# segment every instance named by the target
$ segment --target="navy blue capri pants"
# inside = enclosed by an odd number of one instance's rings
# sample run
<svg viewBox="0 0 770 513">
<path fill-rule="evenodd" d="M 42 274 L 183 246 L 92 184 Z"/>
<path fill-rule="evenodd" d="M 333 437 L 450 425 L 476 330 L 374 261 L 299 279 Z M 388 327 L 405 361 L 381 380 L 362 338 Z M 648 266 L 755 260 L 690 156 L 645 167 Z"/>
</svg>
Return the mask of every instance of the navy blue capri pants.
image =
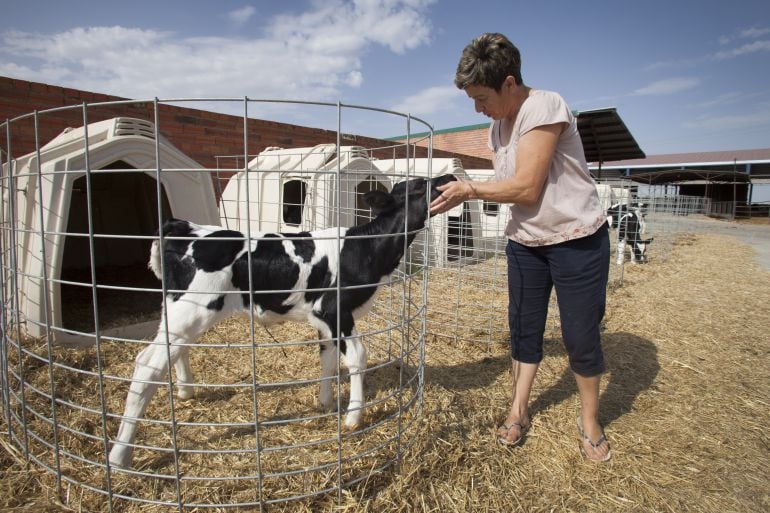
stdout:
<svg viewBox="0 0 770 513">
<path fill-rule="evenodd" d="M 523 363 L 540 363 L 543 357 L 543 339 L 551 291 L 555 287 L 561 322 L 562 334 L 569 357 L 570 368 L 577 374 L 588 377 L 604 373 L 605 367 L 600 338 L 600 326 L 605 312 L 609 262 L 609 238 L 606 223 L 598 231 L 589 236 L 549 246 L 528 247 L 509 240 L 506 250 L 508 263 L 509 319 L 512 358 Z"/>
</svg>

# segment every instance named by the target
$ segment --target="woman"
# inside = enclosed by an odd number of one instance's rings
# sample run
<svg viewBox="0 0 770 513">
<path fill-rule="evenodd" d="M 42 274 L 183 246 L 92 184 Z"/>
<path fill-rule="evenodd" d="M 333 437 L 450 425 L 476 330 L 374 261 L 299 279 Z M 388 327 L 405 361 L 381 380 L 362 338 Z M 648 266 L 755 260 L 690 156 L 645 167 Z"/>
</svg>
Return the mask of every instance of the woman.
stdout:
<svg viewBox="0 0 770 513">
<path fill-rule="evenodd" d="M 489 134 L 489 144 L 494 153 L 494 164 L 497 180 L 492 182 L 452 182 L 440 188 L 443 194 L 431 204 L 431 214 L 442 213 L 471 198 L 510 204 L 510 217 L 506 228 L 509 294 L 509 322 L 511 334 L 513 397 L 511 410 L 497 433 L 501 444 L 518 445 L 530 426 L 528 406 L 531 389 L 543 354 L 543 339 L 551 290 L 555 286 L 560 314 L 563 337 L 581 400 L 581 413 L 577 420 L 581 450 L 589 460 L 606 461 L 611 457 L 610 447 L 599 422 L 599 395 L 600 377 L 605 368 L 600 339 L 600 324 L 604 314 L 609 261 L 609 243 L 607 226 L 594 183 L 589 173 L 575 119 L 565 102 L 557 93 L 533 89 L 522 82 L 520 52 L 504 35 L 489 32 L 474 40 L 464 49 L 457 68 L 455 84 L 473 100 L 476 111 L 492 118 Z"/>
</svg>

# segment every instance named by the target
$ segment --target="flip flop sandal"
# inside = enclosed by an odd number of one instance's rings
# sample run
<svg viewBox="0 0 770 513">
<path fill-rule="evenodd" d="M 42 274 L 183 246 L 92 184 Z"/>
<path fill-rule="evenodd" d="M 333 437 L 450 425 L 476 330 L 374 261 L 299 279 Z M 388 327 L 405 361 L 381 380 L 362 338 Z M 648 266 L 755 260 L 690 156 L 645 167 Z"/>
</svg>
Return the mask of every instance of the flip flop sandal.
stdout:
<svg viewBox="0 0 770 513">
<path fill-rule="evenodd" d="M 502 424 L 501 428 L 505 429 L 506 436 L 510 430 L 516 426 L 519 430 L 519 437 L 513 441 L 508 441 L 504 436 L 498 436 L 498 441 L 502 444 L 508 446 L 514 446 L 518 445 L 526 434 L 530 427 L 532 423 L 522 424 L 519 420 L 510 424 Z"/>
<path fill-rule="evenodd" d="M 590 439 L 585 433 L 583 427 L 582 418 L 578 417 L 577 420 L 577 425 L 579 433 L 581 439 L 579 448 L 584 457 L 589 460 L 595 462 L 605 462 L 611 459 L 612 453 L 607 440 L 603 431 L 599 439 L 595 442 Z M 583 444 L 586 442 L 596 451 L 604 444 L 606 443 L 608 448 L 607 454 L 602 458 L 593 458 L 588 455 Z"/>
</svg>

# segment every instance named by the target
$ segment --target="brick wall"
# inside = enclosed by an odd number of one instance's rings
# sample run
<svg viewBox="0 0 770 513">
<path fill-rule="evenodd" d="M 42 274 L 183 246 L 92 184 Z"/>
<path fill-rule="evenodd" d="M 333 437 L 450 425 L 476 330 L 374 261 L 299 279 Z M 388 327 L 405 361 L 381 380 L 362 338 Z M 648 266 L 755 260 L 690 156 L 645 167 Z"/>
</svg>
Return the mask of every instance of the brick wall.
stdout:
<svg viewBox="0 0 770 513">
<path fill-rule="evenodd" d="M 128 102 L 124 104 L 101 106 L 91 104 L 126 100 L 119 97 L 4 77 L 0 77 L 0 123 L 12 119 L 10 139 L 7 135 L 6 125 L 0 125 L 0 148 L 4 152 L 19 157 L 35 150 L 34 116 L 26 116 L 34 112 L 88 103 L 87 118 L 89 123 L 121 116 L 155 121 L 153 102 L 146 103 Z M 185 154 L 205 167 L 216 168 L 216 155 L 243 155 L 243 117 L 171 105 L 159 105 L 158 114 L 160 133 Z M 248 119 L 248 154 L 254 155 L 271 146 L 279 146 L 284 148 L 313 146 L 322 143 L 336 142 L 336 132 L 265 120 Z M 74 108 L 42 113 L 38 116 L 38 130 L 41 147 L 67 128 L 83 126 L 83 108 Z M 465 168 L 487 168 L 492 164 L 475 153 L 466 155 L 453 151 L 443 151 L 434 147 L 433 157 L 459 157 Z M 392 145 L 392 142 L 356 134 L 350 139 L 343 140 L 344 145 L 359 145 L 369 149 Z M 381 158 L 404 157 L 389 149 Z M 415 156 L 424 157 L 428 152 L 418 152 Z"/>
<path fill-rule="evenodd" d="M 481 160 L 473 162 L 481 165 L 463 166 L 467 169 L 491 169 L 492 152 L 487 145 L 489 124 L 482 125 L 475 125 L 448 130 L 439 130 L 434 132 L 433 139 L 433 144 L 434 152 L 439 151 L 447 151 L 474 157 Z M 420 139 L 416 144 L 422 146 L 427 147 L 428 141 L 425 139 Z M 404 139 L 399 139 L 399 142 L 404 142 Z"/>
<path fill-rule="evenodd" d="M 434 134 L 433 140 L 434 150 L 442 150 L 460 153 L 478 157 L 487 160 L 492 159 L 492 152 L 488 147 L 488 127 L 474 128 L 449 132 Z M 491 162 L 483 168 L 491 168 Z"/>
</svg>

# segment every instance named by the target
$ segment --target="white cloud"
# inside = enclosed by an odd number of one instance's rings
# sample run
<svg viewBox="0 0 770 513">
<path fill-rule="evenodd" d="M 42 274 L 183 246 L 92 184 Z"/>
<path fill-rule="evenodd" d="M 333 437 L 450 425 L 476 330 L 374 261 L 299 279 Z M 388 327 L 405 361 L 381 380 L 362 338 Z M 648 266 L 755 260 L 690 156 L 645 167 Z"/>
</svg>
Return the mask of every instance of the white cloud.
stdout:
<svg viewBox="0 0 770 513">
<path fill-rule="evenodd" d="M 363 82 L 363 76 L 361 72 L 357 70 L 354 70 L 349 73 L 345 81 L 348 86 L 355 88 L 359 88 Z"/>
<path fill-rule="evenodd" d="M 273 39 L 284 41 L 290 46 L 307 48 L 319 51 L 349 51 L 359 49 L 369 43 L 376 43 L 389 48 L 392 52 L 401 53 L 429 42 L 431 25 L 424 15 L 426 8 L 436 0 L 356 0 L 352 2 L 340 0 L 318 0 L 314 5 L 314 9 L 299 15 L 278 15 L 268 31 Z"/>
<path fill-rule="evenodd" d="M 759 52 L 765 52 L 770 51 L 770 40 L 762 40 L 758 41 L 755 41 L 730 50 L 721 51 L 712 55 L 712 58 L 718 60 L 723 60 Z"/>
<path fill-rule="evenodd" d="M 726 106 L 733 105 L 746 98 L 746 94 L 739 92 L 727 92 L 729 93 L 724 93 L 708 100 L 696 104 L 695 107 L 701 109 L 709 109 Z"/>
<path fill-rule="evenodd" d="M 664 61 L 658 61 L 647 65 L 642 69 L 648 72 L 663 69 L 669 69 L 674 68 L 679 69 L 696 67 L 710 59 L 707 57 L 699 57 L 697 58 L 687 58 Z"/>
<path fill-rule="evenodd" d="M 676 59 L 651 63 L 644 68 L 646 71 L 650 71 L 665 68 L 677 68 L 694 67 L 706 63 L 716 61 L 722 61 L 750 54 L 770 51 L 770 40 L 758 40 L 742 44 L 733 48 L 726 49 L 713 53 L 695 57 Z M 742 40 L 750 39 L 754 40 L 770 34 L 770 27 L 759 28 L 753 27 L 738 32 L 734 35 L 729 36 L 725 35 L 718 37 L 717 42 L 723 47 L 739 43 Z"/>
<path fill-rule="evenodd" d="M 134 98 L 170 98 L 227 96 L 321 101 L 336 100 L 344 87 L 360 87 L 364 79 L 361 60 L 371 45 L 381 45 L 398 54 L 429 42 L 431 30 L 426 11 L 432 0 L 317 0 L 305 13 L 280 15 L 266 21 L 264 36 L 250 39 L 225 37 L 183 38 L 174 33 L 130 27 L 83 27 L 52 34 L 39 34 L 15 31 L 0 35 L 0 74 L 14 77 Z M 231 19 L 245 21 L 254 13 L 247 7 L 230 13 Z"/>
<path fill-rule="evenodd" d="M 665 95 L 672 94 L 692 89 L 698 86 L 700 82 L 698 79 L 686 77 L 676 77 L 668 79 L 656 81 L 644 87 L 635 90 L 633 94 L 640 95 Z"/>
<path fill-rule="evenodd" d="M 761 37 L 765 35 L 770 34 L 770 27 L 766 27 L 762 28 L 753 27 L 748 29 L 741 31 L 741 37 L 748 38 L 754 38 Z"/>
<path fill-rule="evenodd" d="M 770 27 L 751 27 L 738 31 L 735 35 L 731 36 L 722 35 L 718 38 L 718 42 L 723 45 L 729 44 L 739 39 L 755 39 L 770 34 Z"/>
<path fill-rule="evenodd" d="M 740 114 L 710 117 L 702 117 L 698 119 L 684 123 L 685 128 L 698 129 L 717 130 L 721 132 L 728 130 L 733 130 L 757 127 L 770 125 L 770 109 L 764 108 L 765 109 L 745 114 Z"/>
<path fill-rule="evenodd" d="M 399 112 L 410 113 L 414 115 L 422 116 L 431 115 L 446 109 L 452 104 L 465 96 L 464 92 L 453 86 L 436 86 L 427 88 L 413 95 L 406 98 L 393 107 L 392 110 Z"/>
<path fill-rule="evenodd" d="M 248 5 L 241 8 L 230 11 L 225 15 L 236 27 L 240 27 L 247 23 L 254 15 L 257 11 L 255 7 Z"/>
</svg>

